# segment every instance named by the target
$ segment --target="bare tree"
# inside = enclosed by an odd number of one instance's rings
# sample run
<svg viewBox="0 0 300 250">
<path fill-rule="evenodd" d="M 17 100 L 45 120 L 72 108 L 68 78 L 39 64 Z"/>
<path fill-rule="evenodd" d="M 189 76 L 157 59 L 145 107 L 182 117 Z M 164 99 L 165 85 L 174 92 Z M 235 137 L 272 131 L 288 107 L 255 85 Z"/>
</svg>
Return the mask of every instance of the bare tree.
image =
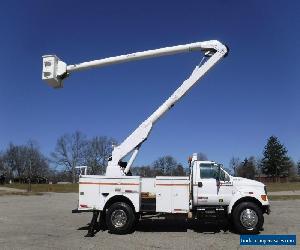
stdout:
<svg viewBox="0 0 300 250">
<path fill-rule="evenodd" d="M 250 179 L 254 179 L 256 171 L 256 164 L 255 157 L 251 156 L 252 157 L 247 158 L 238 166 L 236 170 L 237 176 L 238 176 Z"/>
<path fill-rule="evenodd" d="M 30 140 L 27 145 L 15 145 L 11 143 L 6 151 L 2 157 L 2 162 L 4 173 L 7 177 L 13 178 L 17 178 L 22 182 L 28 181 L 28 179 L 32 177 L 36 179 L 39 178 L 48 176 L 49 167 L 48 163 L 46 159 L 39 150 L 37 145 Z"/>
<path fill-rule="evenodd" d="M 229 164 L 229 168 L 233 169 L 234 175 L 235 176 L 237 176 L 237 168 L 240 166 L 241 162 L 239 158 L 237 157 L 232 157 L 230 160 Z"/>
<path fill-rule="evenodd" d="M 288 170 L 288 176 L 290 177 L 294 177 L 296 176 L 298 172 L 297 165 L 293 160 L 290 160 L 291 164 L 290 162 L 291 165 L 289 169 Z"/>
<path fill-rule="evenodd" d="M 4 165 L 6 166 L 7 172 L 8 170 L 13 177 L 17 177 L 19 178 L 24 177 L 25 173 L 26 161 L 26 147 L 22 145 L 20 146 L 10 143 L 3 157 Z"/>
<path fill-rule="evenodd" d="M 174 176 L 186 176 L 188 174 L 185 170 L 181 164 L 177 164 L 177 165 L 174 170 L 173 173 Z"/>
<path fill-rule="evenodd" d="M 3 157 L 3 153 L 1 151 L 0 154 L 0 185 L 3 185 L 5 183 L 6 175 L 6 171 Z"/>
<path fill-rule="evenodd" d="M 0 175 L 3 174 L 4 174 L 5 170 L 4 159 L 3 158 L 3 154 L 4 153 L 0 152 Z"/>
<path fill-rule="evenodd" d="M 165 156 L 158 158 L 153 164 L 154 170 L 156 171 L 156 175 L 173 175 L 173 173 L 175 169 L 178 164 L 176 160 L 171 156 Z"/>
<path fill-rule="evenodd" d="M 259 177 L 261 176 L 262 172 L 262 165 L 263 167 L 262 163 L 263 165 L 262 161 L 262 157 L 258 156 L 260 157 L 256 157 L 256 162 L 255 160 L 256 164 L 256 173 L 258 176 Z"/>
<path fill-rule="evenodd" d="M 85 159 L 86 165 L 89 167 L 88 172 L 92 174 L 104 174 L 108 159 L 112 152 L 112 145 L 114 145 L 117 143 L 115 139 L 111 138 L 108 138 L 104 136 L 97 136 L 88 141 L 85 153 Z"/>
<path fill-rule="evenodd" d="M 26 154 L 25 159 L 26 157 L 26 162 L 25 173 L 30 180 L 30 182 L 32 178 L 39 182 L 39 178 L 48 176 L 49 174 L 49 167 L 48 160 L 43 155 L 40 151 L 37 144 L 32 141 L 29 141 L 27 146 L 26 147 Z"/>
<path fill-rule="evenodd" d="M 156 175 L 156 173 L 153 167 L 148 165 L 145 165 L 141 166 L 133 167 L 131 172 L 132 172 L 133 176 L 134 175 L 145 177 L 155 177 Z"/>
<path fill-rule="evenodd" d="M 71 175 L 72 182 L 75 183 L 76 181 L 76 171 L 75 166 L 81 165 L 85 163 L 85 155 L 87 144 L 86 136 L 80 132 L 77 131 L 72 134 L 64 134 L 63 136 L 59 137 L 56 144 L 55 151 L 51 154 L 52 160 L 55 163 Z"/>
</svg>

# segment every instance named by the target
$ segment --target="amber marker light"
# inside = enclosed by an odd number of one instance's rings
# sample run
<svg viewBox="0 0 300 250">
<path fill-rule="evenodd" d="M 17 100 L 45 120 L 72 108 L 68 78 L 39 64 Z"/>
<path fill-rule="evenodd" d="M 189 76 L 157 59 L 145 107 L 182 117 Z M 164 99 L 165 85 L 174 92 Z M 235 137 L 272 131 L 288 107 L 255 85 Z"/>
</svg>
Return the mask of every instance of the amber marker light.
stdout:
<svg viewBox="0 0 300 250">
<path fill-rule="evenodd" d="M 267 195 L 261 195 L 261 199 L 264 201 L 267 201 L 268 200 Z"/>
</svg>

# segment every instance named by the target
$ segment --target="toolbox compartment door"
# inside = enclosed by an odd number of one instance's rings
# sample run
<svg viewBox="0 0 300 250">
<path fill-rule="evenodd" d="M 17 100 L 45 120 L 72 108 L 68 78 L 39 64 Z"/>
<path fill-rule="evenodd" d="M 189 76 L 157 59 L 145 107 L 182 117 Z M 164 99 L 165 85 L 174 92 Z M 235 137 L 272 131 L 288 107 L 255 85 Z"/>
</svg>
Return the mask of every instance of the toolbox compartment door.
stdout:
<svg viewBox="0 0 300 250">
<path fill-rule="evenodd" d="M 189 210 L 189 177 L 156 177 L 156 212 L 175 213 L 187 213 Z"/>
</svg>

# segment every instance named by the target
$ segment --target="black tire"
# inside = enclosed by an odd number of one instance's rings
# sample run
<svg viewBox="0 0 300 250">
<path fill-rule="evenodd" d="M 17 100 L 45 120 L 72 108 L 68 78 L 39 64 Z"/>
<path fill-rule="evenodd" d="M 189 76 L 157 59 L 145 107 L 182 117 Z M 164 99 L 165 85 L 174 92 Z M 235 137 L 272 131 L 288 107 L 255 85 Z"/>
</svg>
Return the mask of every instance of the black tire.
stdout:
<svg viewBox="0 0 300 250">
<path fill-rule="evenodd" d="M 135 214 L 131 206 L 124 202 L 116 202 L 111 205 L 108 209 L 106 215 L 106 223 L 109 233 L 116 234 L 126 234 L 131 232 L 133 228 L 135 221 Z"/>
<path fill-rule="evenodd" d="M 264 219 L 263 214 L 261 210 L 255 203 L 251 202 L 243 202 L 237 206 L 234 210 L 232 214 L 232 222 L 238 234 L 258 234 L 259 232 L 262 228 L 264 221 Z M 252 225 L 245 226 L 242 221 L 244 219 L 242 219 L 244 214 L 248 214 L 247 213 L 251 212 L 251 215 L 257 218 L 257 222 L 255 225 L 255 221 Z"/>
</svg>

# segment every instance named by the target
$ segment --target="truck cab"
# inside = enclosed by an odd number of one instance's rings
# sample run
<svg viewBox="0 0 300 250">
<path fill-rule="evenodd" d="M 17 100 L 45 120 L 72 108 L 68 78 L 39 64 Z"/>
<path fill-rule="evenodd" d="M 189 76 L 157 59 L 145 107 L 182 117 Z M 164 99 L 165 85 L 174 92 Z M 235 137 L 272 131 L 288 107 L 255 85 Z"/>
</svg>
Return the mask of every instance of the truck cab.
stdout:
<svg viewBox="0 0 300 250">
<path fill-rule="evenodd" d="M 250 233 L 258 233 L 264 223 L 263 214 L 265 213 L 269 214 L 270 210 L 266 187 L 263 183 L 257 181 L 239 177 L 234 177 L 227 173 L 220 164 L 213 161 L 199 161 L 196 154 L 194 154 L 190 163 L 191 172 L 190 177 L 191 181 L 192 205 L 192 210 L 197 212 L 198 217 L 208 217 L 211 215 L 218 217 L 220 214 L 229 218 L 239 233 L 247 234 Z"/>
</svg>

